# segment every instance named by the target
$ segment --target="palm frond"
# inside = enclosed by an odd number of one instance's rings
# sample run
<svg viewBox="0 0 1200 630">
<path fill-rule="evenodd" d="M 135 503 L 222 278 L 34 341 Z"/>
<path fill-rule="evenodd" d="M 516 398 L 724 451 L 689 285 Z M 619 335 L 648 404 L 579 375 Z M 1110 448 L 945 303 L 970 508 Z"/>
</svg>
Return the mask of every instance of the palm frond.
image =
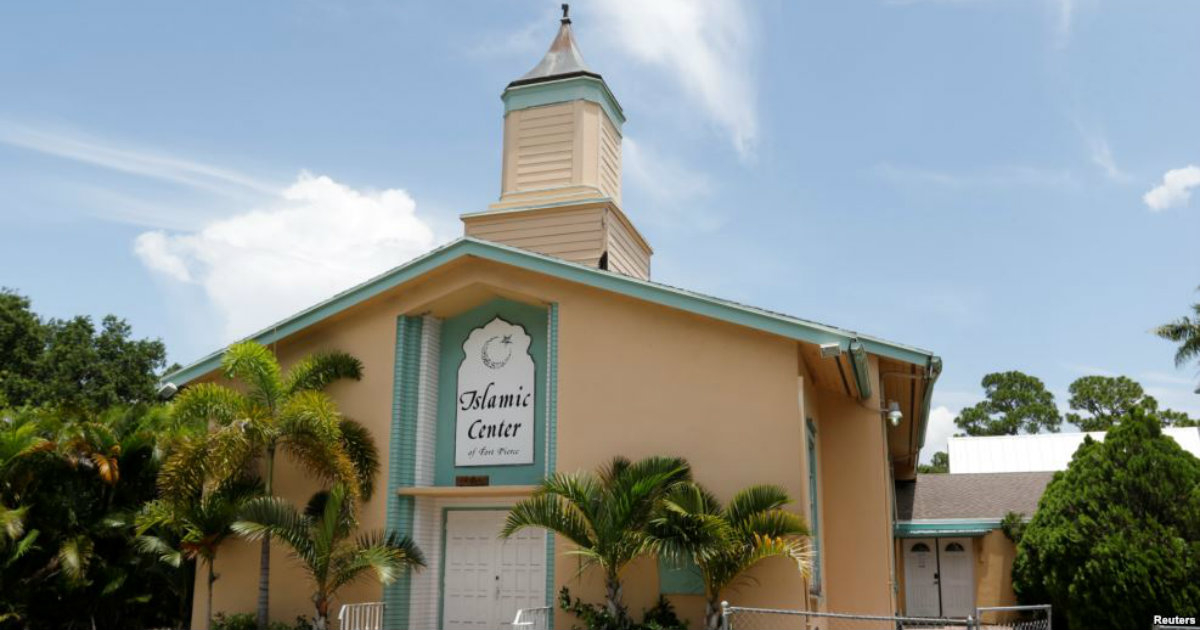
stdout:
<svg viewBox="0 0 1200 630">
<path fill-rule="evenodd" d="M 726 507 L 726 517 L 734 527 L 739 527 L 755 514 L 780 508 L 790 502 L 790 498 L 784 489 L 775 485 L 755 485 L 743 489 L 736 493 Z"/>
<path fill-rule="evenodd" d="M 279 497 L 260 497 L 248 501 L 242 511 L 240 519 L 231 525 L 231 529 L 236 533 L 252 541 L 256 541 L 269 534 L 282 540 L 290 546 L 302 557 L 307 557 L 313 548 L 309 536 L 309 529 L 313 521 L 298 512 L 287 500 Z"/>
<path fill-rule="evenodd" d="M 346 553 L 345 561 L 339 563 L 336 571 L 330 576 L 331 590 L 335 590 L 358 579 L 365 571 L 374 570 L 378 580 L 385 585 L 394 582 L 406 570 L 418 570 L 426 566 L 425 559 L 416 544 L 409 538 L 394 534 L 386 535 L 377 531 L 359 535 L 354 544 Z"/>
<path fill-rule="evenodd" d="M 159 536 L 139 535 L 134 538 L 134 547 L 140 552 L 154 557 L 160 561 L 170 566 L 178 568 L 181 564 L 183 555 L 179 550 L 173 547 Z"/>
<path fill-rule="evenodd" d="M 363 366 L 360 360 L 347 353 L 334 351 L 309 355 L 293 366 L 288 372 L 284 380 L 284 394 L 289 395 L 306 390 L 322 390 L 335 381 L 345 379 L 360 380 L 362 376 Z"/>
<path fill-rule="evenodd" d="M 370 432 L 366 427 L 354 420 L 343 417 L 340 423 L 341 443 L 343 449 L 355 469 L 361 499 L 365 501 L 370 499 L 373 493 L 374 485 L 374 479 L 380 469 L 380 456 Z"/>
<path fill-rule="evenodd" d="M 806 521 L 802 515 L 779 509 L 758 512 L 752 514 L 738 525 L 739 530 L 751 536 L 772 537 L 788 537 L 807 536 L 809 531 Z"/>
<path fill-rule="evenodd" d="M 245 397 L 240 392 L 216 383 L 201 383 L 184 388 L 175 398 L 171 406 L 172 415 L 178 425 L 205 428 L 214 425 L 228 425 L 245 415 L 246 403 Z"/>
<path fill-rule="evenodd" d="M 0 503 L 0 529 L 6 537 L 11 540 L 15 540 L 21 537 L 24 533 L 24 524 L 25 516 L 28 510 L 28 507 L 8 508 Z M 0 548 L 2 548 L 4 540 L 0 540 Z"/>
<path fill-rule="evenodd" d="M 94 542 L 84 534 L 66 540 L 62 542 L 56 555 L 58 565 L 69 585 L 80 586 L 86 581 L 86 575 L 94 554 Z"/>
<path fill-rule="evenodd" d="M 38 548 L 36 542 L 39 536 L 39 531 L 35 529 L 29 531 L 16 543 L 8 554 L 3 567 L 8 567 L 31 551 Z"/>
<path fill-rule="evenodd" d="M 272 410 L 283 395 L 283 384 L 278 360 L 269 348 L 253 341 L 244 341 L 229 346 L 222 359 L 222 365 L 224 376 L 243 382 L 249 387 L 249 397 Z"/>
<path fill-rule="evenodd" d="M 582 547 L 590 547 L 596 542 L 591 525 L 578 506 L 561 495 L 539 494 L 518 502 L 510 510 L 500 536 L 506 538 L 525 528 L 543 528 L 562 535 L 576 545 Z"/>
</svg>

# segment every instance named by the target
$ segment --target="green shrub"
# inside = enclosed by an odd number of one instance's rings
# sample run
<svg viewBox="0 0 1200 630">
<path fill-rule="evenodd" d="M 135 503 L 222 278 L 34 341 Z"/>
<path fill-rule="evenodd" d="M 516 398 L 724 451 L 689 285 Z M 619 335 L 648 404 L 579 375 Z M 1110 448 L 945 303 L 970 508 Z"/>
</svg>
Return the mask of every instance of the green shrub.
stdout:
<svg viewBox="0 0 1200 630">
<path fill-rule="evenodd" d="M 228 614 L 219 612 L 214 615 L 213 623 L 210 630 L 256 630 L 257 626 L 255 613 L 238 613 Z M 305 615 L 297 616 L 295 623 L 290 625 L 281 621 L 270 622 L 268 626 L 269 630 L 311 630 L 313 624 Z"/>
<path fill-rule="evenodd" d="M 1149 627 L 1155 614 L 1191 613 L 1200 599 L 1200 461 L 1162 433 L 1158 418 L 1136 407 L 1099 442 L 1086 438 L 1066 470 L 1055 474 L 1021 539 L 1013 569 L 1013 587 L 1022 603 L 1054 605 L 1056 629 L 1062 620 L 1073 629 Z"/>
<path fill-rule="evenodd" d="M 654 606 L 643 611 L 643 621 L 639 624 L 632 624 L 624 629 L 602 604 L 588 604 L 577 598 L 572 598 L 568 587 L 563 587 L 559 593 L 558 601 L 561 609 L 575 616 L 584 623 L 585 630 L 686 630 L 687 623 L 679 619 L 672 604 L 665 596 L 661 595 Z"/>
</svg>

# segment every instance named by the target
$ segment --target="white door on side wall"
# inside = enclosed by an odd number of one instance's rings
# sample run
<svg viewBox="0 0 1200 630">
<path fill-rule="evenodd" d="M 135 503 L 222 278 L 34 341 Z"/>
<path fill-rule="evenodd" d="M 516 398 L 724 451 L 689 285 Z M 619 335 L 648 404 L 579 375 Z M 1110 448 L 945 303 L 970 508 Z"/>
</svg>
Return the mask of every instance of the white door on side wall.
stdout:
<svg viewBox="0 0 1200 630">
<path fill-rule="evenodd" d="M 468 629 L 495 629 L 509 626 L 519 609 L 546 606 L 546 537 L 541 530 L 524 530 L 505 541 L 498 538 L 507 514 L 507 510 L 451 510 L 446 512 L 443 587 L 443 628 L 447 630 Z"/>
<path fill-rule="evenodd" d="M 916 617 L 935 617 L 964 618 L 974 612 L 973 546 L 970 538 L 928 538 L 904 540 L 905 603 L 905 615 Z"/>
<path fill-rule="evenodd" d="M 904 540 L 904 559 L 906 615 L 918 617 L 938 617 L 940 612 L 937 569 L 937 539 Z"/>
<path fill-rule="evenodd" d="M 974 603 L 973 559 L 972 544 L 970 538 L 939 538 L 938 542 L 939 546 L 940 584 L 942 611 L 942 616 L 949 617 L 963 618 L 973 613 Z"/>
</svg>

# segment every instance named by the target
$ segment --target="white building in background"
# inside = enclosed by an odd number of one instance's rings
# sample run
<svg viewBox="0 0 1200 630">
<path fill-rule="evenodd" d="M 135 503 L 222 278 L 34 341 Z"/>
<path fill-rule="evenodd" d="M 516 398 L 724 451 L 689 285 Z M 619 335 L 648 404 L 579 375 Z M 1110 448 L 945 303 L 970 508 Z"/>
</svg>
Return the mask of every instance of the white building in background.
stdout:
<svg viewBox="0 0 1200 630">
<path fill-rule="evenodd" d="M 948 452 L 950 463 L 950 473 L 985 473 L 1050 471 L 1065 470 L 1085 436 L 1091 436 L 1094 440 L 1103 441 L 1106 432 L 1089 432 L 1085 433 L 1057 433 L 1005 436 L 951 437 L 948 441 Z M 1200 427 L 1183 428 L 1163 428 L 1163 434 L 1175 439 L 1185 450 L 1200 458 Z"/>
</svg>

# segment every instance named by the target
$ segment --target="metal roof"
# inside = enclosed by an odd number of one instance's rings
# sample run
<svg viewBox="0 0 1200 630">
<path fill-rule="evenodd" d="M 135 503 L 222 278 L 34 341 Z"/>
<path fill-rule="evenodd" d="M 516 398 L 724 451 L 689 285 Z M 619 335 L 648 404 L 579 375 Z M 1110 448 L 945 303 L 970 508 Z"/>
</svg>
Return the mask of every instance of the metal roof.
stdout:
<svg viewBox="0 0 1200 630">
<path fill-rule="evenodd" d="M 950 462 L 950 473 L 992 473 L 1065 470 L 1075 452 L 1087 435 L 1098 441 L 1104 440 L 1105 432 L 1077 432 L 1003 436 L 953 437 L 948 439 L 948 451 Z M 1200 458 L 1200 427 L 1184 428 L 1163 428 L 1163 434 L 1173 438 L 1188 452 Z"/>
<path fill-rule="evenodd" d="M 508 85 L 512 87 L 577 76 L 589 76 L 601 79 L 601 75 L 590 69 L 584 60 L 573 35 L 570 18 L 564 17 L 557 34 L 545 56 L 532 70 Z"/>
</svg>

